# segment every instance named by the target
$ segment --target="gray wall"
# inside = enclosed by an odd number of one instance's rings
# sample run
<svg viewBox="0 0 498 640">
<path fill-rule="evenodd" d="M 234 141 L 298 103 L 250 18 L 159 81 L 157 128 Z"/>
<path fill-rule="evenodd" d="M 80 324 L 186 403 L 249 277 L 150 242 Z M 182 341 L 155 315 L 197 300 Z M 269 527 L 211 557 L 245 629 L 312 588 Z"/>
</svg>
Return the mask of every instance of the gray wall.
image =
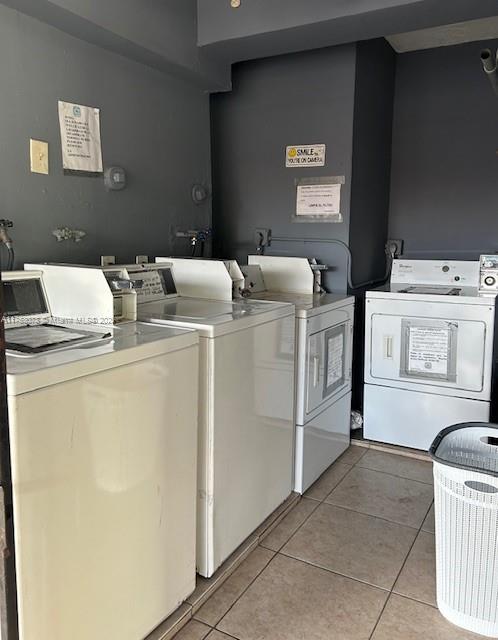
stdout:
<svg viewBox="0 0 498 640">
<path fill-rule="evenodd" d="M 357 44 L 356 83 L 354 121 L 353 160 L 351 199 L 351 216 L 349 244 L 354 257 L 352 270 L 354 282 L 359 283 L 384 276 L 386 270 L 384 246 L 386 242 L 388 225 L 393 107 L 396 55 L 390 45 L 382 38 Z"/>
<path fill-rule="evenodd" d="M 0 4 L 19 11 L 76 37 L 197 85 L 205 89 L 229 89 L 229 64 L 220 64 L 213 56 L 197 47 L 197 0 L 104 0 L 37 0 L 0 0 Z"/>
<path fill-rule="evenodd" d="M 2 90 L 0 113 L 0 139 L 3 152 L 0 161 L 0 216 L 12 219 L 18 267 L 25 261 L 52 260 L 95 262 L 101 254 L 116 254 L 119 260 L 130 260 L 136 253 L 154 255 L 175 250 L 181 254 L 185 249 L 183 240 L 171 245 L 171 227 L 188 228 L 210 225 L 210 204 L 195 206 L 189 197 L 193 182 L 210 184 L 209 97 L 190 85 L 67 35 L 22 14 L 0 6 L 0 75 Z M 129 175 L 129 187 L 123 192 L 106 192 L 101 178 L 63 176 L 57 110 L 58 98 L 100 108 L 104 165 L 124 165 Z M 29 173 L 29 137 L 45 140 L 50 143 L 50 176 L 43 176 Z M 89 234 L 81 244 L 55 242 L 50 231 L 62 225 L 84 229 Z"/>
<path fill-rule="evenodd" d="M 482 71 L 478 53 L 486 45 L 496 50 L 498 41 L 462 45 L 404 54 L 398 56 L 394 116 L 390 223 L 389 236 L 405 239 L 405 255 L 420 258 L 476 259 L 479 253 L 498 250 L 498 156 L 498 101 Z"/>
<path fill-rule="evenodd" d="M 240 64 L 233 68 L 233 92 L 212 96 L 213 210 L 217 254 L 247 262 L 247 254 L 255 251 L 254 232 L 256 227 L 270 227 L 275 235 L 286 235 L 298 238 L 334 238 L 348 242 L 352 151 L 356 45 L 348 45 L 334 48 Z M 342 194 L 343 224 L 292 223 L 291 218 L 296 206 L 295 178 L 345 174 L 346 180 Z M 271 249 L 272 254 L 314 256 L 334 265 L 336 270 L 327 275 L 327 286 L 339 292 L 346 289 L 346 261 L 341 249 L 333 245 L 297 243 L 275 243 Z M 324 168 L 285 169 L 286 145 L 327 143 L 327 160 Z"/>
</svg>

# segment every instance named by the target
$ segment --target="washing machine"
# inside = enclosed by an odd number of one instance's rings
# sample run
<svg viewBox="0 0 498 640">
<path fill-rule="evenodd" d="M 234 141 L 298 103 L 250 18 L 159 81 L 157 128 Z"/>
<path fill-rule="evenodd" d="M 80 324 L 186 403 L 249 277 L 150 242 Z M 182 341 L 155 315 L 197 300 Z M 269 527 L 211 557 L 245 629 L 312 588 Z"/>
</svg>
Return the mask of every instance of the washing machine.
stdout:
<svg viewBox="0 0 498 640">
<path fill-rule="evenodd" d="M 166 257 L 162 263 L 126 266 L 130 279 L 137 284 L 138 319 L 172 326 L 194 328 L 200 333 L 198 508 L 197 567 L 201 576 L 210 577 L 222 563 L 292 492 L 294 435 L 293 411 L 294 391 L 294 308 L 292 304 L 260 301 L 232 300 L 233 274 L 224 261 L 200 260 L 187 260 L 182 265 L 182 290 L 196 291 L 204 297 L 179 296 L 175 286 L 174 271 Z M 195 283 L 198 272 L 204 285 L 200 289 Z"/>
<path fill-rule="evenodd" d="M 366 292 L 364 436 L 368 439 L 427 451 L 436 435 L 449 425 L 462 422 L 489 421 L 490 411 L 495 305 L 494 298 L 479 295 L 479 262 L 467 261 L 414 260 L 394 259 L 390 285 L 382 289 Z"/>
<path fill-rule="evenodd" d="M 3 273 L 7 358 L 7 380 L 19 629 L 19 640 L 136 640 L 144 638 L 187 598 L 195 587 L 198 336 L 197 332 L 132 322 L 95 324 L 97 309 L 77 322 L 54 318 L 41 272 L 24 271 Z M 95 272 L 102 293 L 108 291 L 107 308 L 113 310 L 113 295 L 105 278 Z"/>
<path fill-rule="evenodd" d="M 350 443 L 350 424 L 352 369 L 352 348 L 354 324 L 354 296 L 314 293 L 315 275 L 307 258 L 255 255 L 248 258 L 249 265 L 240 266 L 245 278 L 246 289 L 251 292 L 251 298 L 292 303 L 295 307 L 296 352 L 295 357 L 296 384 L 295 417 L 296 438 L 294 472 L 294 491 L 304 493 L 327 468 L 347 449 Z"/>
</svg>

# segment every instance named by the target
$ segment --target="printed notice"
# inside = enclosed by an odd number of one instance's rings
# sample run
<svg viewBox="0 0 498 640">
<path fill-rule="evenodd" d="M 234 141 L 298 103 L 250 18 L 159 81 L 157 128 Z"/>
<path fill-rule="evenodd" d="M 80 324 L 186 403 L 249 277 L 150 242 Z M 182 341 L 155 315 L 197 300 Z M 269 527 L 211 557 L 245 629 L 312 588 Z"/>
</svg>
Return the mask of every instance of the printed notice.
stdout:
<svg viewBox="0 0 498 640">
<path fill-rule="evenodd" d="M 325 144 L 318 145 L 306 145 L 286 146 L 286 167 L 290 168 L 320 166 L 325 166 L 326 146 Z"/>
<path fill-rule="evenodd" d="M 450 328 L 424 327 L 411 327 L 409 332 L 408 373 L 415 373 L 436 374 L 443 377 L 448 377 L 449 369 L 450 337 Z"/>
<path fill-rule="evenodd" d="M 328 183 L 326 184 L 299 184 L 297 187 L 297 203 L 296 212 L 297 216 L 336 216 L 340 217 L 341 183 Z"/>
<path fill-rule="evenodd" d="M 59 118 L 61 134 L 63 169 L 88 173 L 103 173 L 100 126 L 100 109 L 59 101 Z"/>
<path fill-rule="evenodd" d="M 327 350 L 328 354 L 327 373 L 327 382 L 326 387 L 328 388 L 332 386 L 342 379 L 343 375 L 344 347 L 344 337 L 342 333 L 328 339 L 328 346 Z"/>
</svg>

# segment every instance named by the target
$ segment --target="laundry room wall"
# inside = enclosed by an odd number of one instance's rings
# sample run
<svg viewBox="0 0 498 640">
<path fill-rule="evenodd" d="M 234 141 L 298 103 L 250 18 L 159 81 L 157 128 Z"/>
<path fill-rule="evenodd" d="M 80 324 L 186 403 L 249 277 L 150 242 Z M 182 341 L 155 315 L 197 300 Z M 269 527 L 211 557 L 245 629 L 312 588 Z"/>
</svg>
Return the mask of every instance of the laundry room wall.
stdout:
<svg viewBox="0 0 498 640">
<path fill-rule="evenodd" d="M 243 63 L 233 66 L 233 88 L 232 92 L 212 95 L 212 141 L 214 246 L 218 256 L 234 257 L 245 264 L 248 253 L 255 253 L 255 231 L 256 227 L 271 228 L 274 235 L 298 238 L 333 238 L 348 242 L 349 224 L 356 49 L 354 44 Z M 336 224 L 293 223 L 292 218 L 296 208 L 296 179 L 301 177 L 345 175 L 346 182 L 342 190 L 341 206 L 344 222 Z M 269 252 L 276 255 L 314 256 L 335 267 L 327 276 L 327 285 L 336 290 L 345 290 L 346 259 L 342 249 L 334 245 L 275 242 Z M 322 144 L 327 144 L 326 166 L 313 168 L 285 168 L 285 150 L 287 145 Z"/>
<path fill-rule="evenodd" d="M 352 273 L 355 284 L 374 278 L 382 278 L 386 271 L 385 249 L 388 225 L 392 135 L 392 126 L 396 57 L 395 52 L 384 38 L 357 43 L 356 77 L 353 148 L 352 161 L 351 216 L 349 238 L 349 245 L 353 255 Z"/>
<path fill-rule="evenodd" d="M 481 254 L 498 250 L 498 100 L 482 70 L 479 54 L 482 49 L 488 47 L 496 51 L 498 40 L 399 54 L 397 64 L 394 115 L 389 237 L 405 239 L 405 256 L 419 258 L 475 259 Z"/>
<path fill-rule="evenodd" d="M 243 262 L 256 249 L 255 228 L 270 228 L 274 236 L 297 238 L 294 242 L 273 242 L 267 252 L 276 255 L 294 255 L 317 258 L 333 268 L 325 275 L 325 285 L 330 291 L 343 292 L 347 290 L 347 258 L 344 249 L 326 241 L 333 239 L 350 244 L 353 251 L 353 276 L 356 283 L 382 276 L 385 270 L 384 247 L 387 233 L 393 93 L 395 56 L 391 46 L 382 39 L 367 42 L 263 59 L 233 66 L 233 91 L 213 95 L 211 100 L 212 140 L 214 248 L 218 256 L 234 257 Z M 342 223 L 295 223 L 292 218 L 296 208 L 296 178 L 345 175 L 341 198 Z M 327 144 L 325 167 L 285 168 L 286 145 Z M 306 242 L 306 239 L 318 239 L 324 242 Z"/>
<path fill-rule="evenodd" d="M 0 7 L 0 77 L 2 81 L 2 102 L 0 112 L 0 136 L 4 152 L 0 158 L 0 217 L 14 220 L 13 230 L 18 268 L 26 261 L 52 260 L 95 263 L 101 254 L 117 255 L 118 260 L 128 261 L 138 254 L 153 256 L 174 251 L 180 254 L 188 251 L 184 240 L 172 240 L 172 229 L 205 228 L 211 224 L 211 202 L 196 206 L 191 199 L 191 186 L 198 182 L 210 187 L 209 96 L 198 87 L 90 44 L 8 8 Z M 128 173 L 128 187 L 122 192 L 106 192 L 102 178 L 64 176 L 62 166 L 57 104 L 60 99 L 100 108 L 104 166 L 122 165 Z M 29 141 L 31 137 L 49 142 L 50 176 L 29 173 Z M 83 229 L 88 235 L 81 243 L 57 242 L 51 231 L 60 226 Z"/>
</svg>

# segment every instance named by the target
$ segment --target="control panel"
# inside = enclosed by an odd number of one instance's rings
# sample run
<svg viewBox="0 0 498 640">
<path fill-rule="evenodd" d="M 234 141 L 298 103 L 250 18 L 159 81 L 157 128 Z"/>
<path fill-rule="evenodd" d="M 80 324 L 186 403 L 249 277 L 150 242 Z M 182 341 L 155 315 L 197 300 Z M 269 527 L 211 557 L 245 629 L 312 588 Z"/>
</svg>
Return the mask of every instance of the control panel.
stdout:
<svg viewBox="0 0 498 640">
<path fill-rule="evenodd" d="M 177 296 L 177 291 L 171 267 L 165 264 L 142 264 L 140 265 L 131 265 L 126 267 L 128 276 L 136 291 L 138 304 L 155 301 Z"/>
<path fill-rule="evenodd" d="M 103 267 L 102 270 L 113 297 L 113 324 L 117 324 L 128 321 L 136 321 L 137 315 L 136 304 L 137 306 L 137 295 L 134 285 L 128 277 L 126 270 L 114 266 L 112 267 Z"/>
<path fill-rule="evenodd" d="M 498 255 L 490 254 L 480 255 L 480 272 L 479 291 L 480 295 L 485 295 L 496 296 L 498 293 Z"/>
</svg>

